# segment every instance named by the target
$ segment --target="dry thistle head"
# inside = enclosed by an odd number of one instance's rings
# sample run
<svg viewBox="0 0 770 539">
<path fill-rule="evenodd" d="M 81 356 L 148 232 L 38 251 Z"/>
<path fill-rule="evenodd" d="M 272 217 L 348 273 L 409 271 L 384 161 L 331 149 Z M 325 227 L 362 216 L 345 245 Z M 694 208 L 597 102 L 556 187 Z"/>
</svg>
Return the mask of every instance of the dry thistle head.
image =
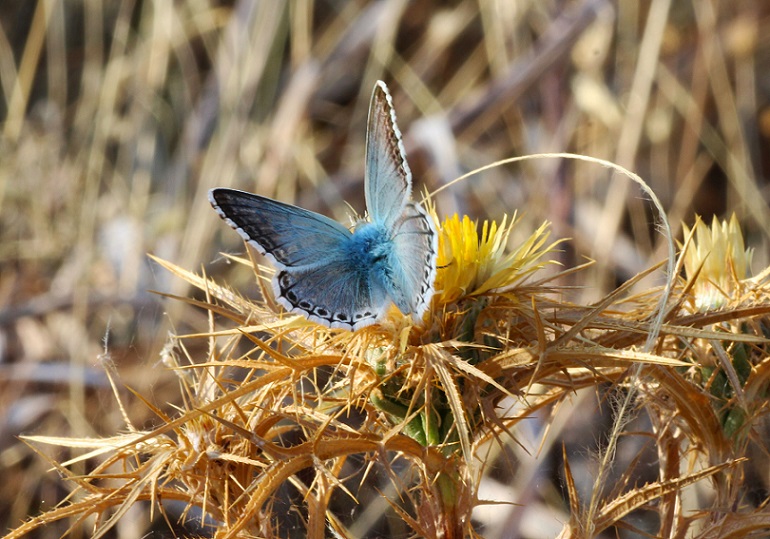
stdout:
<svg viewBox="0 0 770 539">
<path fill-rule="evenodd" d="M 696 279 L 693 288 L 694 302 L 697 310 L 704 311 L 717 309 L 735 300 L 742 291 L 741 282 L 747 277 L 752 257 L 752 249 L 745 249 L 742 232 L 734 213 L 730 220 L 721 222 L 714 216 L 710 228 L 698 217 L 692 231 L 683 223 L 684 234 L 686 238 L 694 234 L 691 242 L 687 247 L 684 257 L 685 270 L 689 279 Z"/>
<path fill-rule="evenodd" d="M 464 450 L 466 458 L 470 456 L 470 440 L 483 421 L 475 391 L 463 386 L 479 381 L 469 369 L 483 359 L 498 354 L 509 347 L 508 322 L 518 312 L 518 303 L 507 294 L 508 290 L 544 265 L 543 257 L 554 249 L 555 244 L 545 246 L 548 234 L 546 223 L 511 253 L 505 252 L 509 237 L 516 223 L 515 217 L 507 226 L 505 217 L 501 224 L 484 222 L 479 233 L 478 224 L 467 218 L 454 215 L 439 225 L 439 256 L 435 295 L 423 326 L 412 326 L 408 317 L 393 309 L 389 323 L 371 331 L 381 340 L 365 351 L 364 356 L 380 380 L 368 398 L 394 426 L 423 445 L 439 447 L 446 455 Z M 511 393 L 506 390 L 500 390 L 497 401 Z"/>
<path fill-rule="evenodd" d="M 761 342 L 770 334 L 770 322 L 763 316 L 750 320 L 735 319 L 709 325 L 710 329 L 737 335 L 736 341 L 696 340 L 692 343 L 693 359 L 698 366 L 696 380 L 708 390 L 714 411 L 728 440 L 738 446 L 746 445 L 753 421 L 766 412 L 764 403 L 768 393 L 767 388 L 769 381 L 766 364 L 769 347 Z M 729 221 L 719 221 L 715 216 L 710 227 L 698 218 L 692 230 L 683 225 L 686 240 L 684 262 L 687 278 L 692 281 L 691 293 L 696 310 L 706 316 L 715 311 L 739 311 L 748 307 L 767 292 L 747 278 L 752 256 L 752 249 L 746 249 L 737 218 L 733 213 Z"/>
</svg>

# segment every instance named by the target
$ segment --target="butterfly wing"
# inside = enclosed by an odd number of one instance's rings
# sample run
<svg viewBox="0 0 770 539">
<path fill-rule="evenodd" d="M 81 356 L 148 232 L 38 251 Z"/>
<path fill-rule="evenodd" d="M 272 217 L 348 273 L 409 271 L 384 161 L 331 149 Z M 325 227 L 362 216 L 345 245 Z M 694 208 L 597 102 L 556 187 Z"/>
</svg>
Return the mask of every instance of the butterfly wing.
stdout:
<svg viewBox="0 0 770 539">
<path fill-rule="evenodd" d="M 406 158 L 401 134 L 397 126 L 395 113 L 390 95 L 385 84 L 381 81 L 377 81 L 371 98 L 368 121 L 366 143 L 365 196 L 367 208 L 371 220 L 389 229 L 396 223 L 411 195 L 412 177 Z"/>
<path fill-rule="evenodd" d="M 401 134 L 397 126 L 392 100 L 385 83 L 377 81 L 371 99 L 367 131 L 365 191 L 367 207 L 372 222 L 388 231 L 393 245 L 389 255 L 387 271 L 376 277 L 381 281 L 389 296 L 400 310 L 406 314 L 410 313 L 419 321 L 428 307 L 434 291 L 433 283 L 435 279 L 438 247 L 438 236 L 433 222 L 420 205 L 409 201 L 411 195 L 412 177 L 406 158 Z"/>
<path fill-rule="evenodd" d="M 371 280 L 369 272 L 363 272 L 354 266 L 355 260 L 348 257 L 338 259 L 327 264 L 295 270 L 285 269 L 278 272 L 273 282 L 274 291 L 278 302 L 289 311 L 301 313 L 310 320 L 329 326 L 353 330 L 373 324 L 383 315 L 390 303 L 384 288 Z"/>
<path fill-rule="evenodd" d="M 392 238 L 393 245 L 388 262 L 390 278 L 384 281 L 388 294 L 400 310 L 404 313 L 412 313 L 415 320 L 419 321 L 429 306 L 434 292 L 434 284 L 437 268 L 438 237 L 433 220 L 419 204 L 408 202 L 395 226 L 395 232 Z"/>
<path fill-rule="evenodd" d="M 320 214 L 254 194 L 226 188 L 217 188 L 209 191 L 209 201 L 222 218 L 246 241 L 255 247 L 261 253 L 267 255 L 280 268 L 289 268 L 322 265 L 328 262 L 330 257 L 341 256 L 340 248 L 351 236 L 351 232 L 339 223 Z"/>
<path fill-rule="evenodd" d="M 310 320 L 332 327 L 355 329 L 374 323 L 385 311 L 389 303 L 385 290 L 379 284 L 372 282 L 370 273 L 355 265 L 359 262 L 350 255 L 349 245 L 352 233 L 338 223 L 322 215 L 298 207 L 246 192 L 222 188 L 209 191 L 210 202 L 223 219 L 245 240 L 271 259 L 278 268 L 272 282 L 276 300 L 289 311 L 301 313 Z"/>
</svg>

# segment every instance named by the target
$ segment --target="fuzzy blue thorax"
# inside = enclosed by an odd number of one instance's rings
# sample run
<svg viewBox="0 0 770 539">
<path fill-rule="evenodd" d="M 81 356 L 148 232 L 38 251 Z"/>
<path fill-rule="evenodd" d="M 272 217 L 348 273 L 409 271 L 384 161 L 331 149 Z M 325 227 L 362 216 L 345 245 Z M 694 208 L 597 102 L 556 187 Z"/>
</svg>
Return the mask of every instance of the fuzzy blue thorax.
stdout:
<svg viewBox="0 0 770 539">
<path fill-rule="evenodd" d="M 387 229 L 377 224 L 369 222 L 361 222 L 355 226 L 354 232 L 348 243 L 347 250 L 350 259 L 361 272 L 369 271 L 374 275 L 379 275 L 383 271 L 388 258 L 393 250 L 393 244 Z"/>
</svg>

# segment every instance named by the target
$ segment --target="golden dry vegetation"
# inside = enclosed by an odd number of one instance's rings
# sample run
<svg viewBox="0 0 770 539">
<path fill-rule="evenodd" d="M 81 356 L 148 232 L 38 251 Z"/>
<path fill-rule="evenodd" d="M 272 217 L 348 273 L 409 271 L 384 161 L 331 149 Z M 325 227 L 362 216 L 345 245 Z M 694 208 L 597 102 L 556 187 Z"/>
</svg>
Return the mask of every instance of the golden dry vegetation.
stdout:
<svg viewBox="0 0 770 539">
<path fill-rule="evenodd" d="M 529 1 L 259 1 L 3 0 L 0 11 L 0 308 L 0 524 L 9 537 L 159 536 L 274 537 L 766 537 L 770 532 L 770 426 L 768 422 L 770 213 L 767 177 L 770 161 L 770 6 L 761 0 Z M 210 209 L 205 193 L 214 186 L 242 188 L 346 220 L 364 210 L 362 180 L 367 107 L 374 82 L 380 78 L 390 87 L 416 184 L 415 197 L 427 191 L 441 237 L 436 296 L 422 325 L 393 312 L 383 323 L 354 333 L 330 330 L 280 313 L 269 293 L 269 270 Z M 663 205 L 660 213 L 630 174 L 642 178 Z M 507 160 L 451 184 L 468 171 Z"/>
</svg>

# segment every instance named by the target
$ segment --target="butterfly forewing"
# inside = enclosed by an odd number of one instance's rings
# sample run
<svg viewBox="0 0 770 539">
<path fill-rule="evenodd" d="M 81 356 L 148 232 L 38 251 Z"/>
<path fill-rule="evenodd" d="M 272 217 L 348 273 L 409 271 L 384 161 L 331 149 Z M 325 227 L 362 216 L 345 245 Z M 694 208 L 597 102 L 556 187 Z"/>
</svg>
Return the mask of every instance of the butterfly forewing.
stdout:
<svg viewBox="0 0 770 539">
<path fill-rule="evenodd" d="M 263 254 L 270 255 L 279 266 L 286 267 L 312 266 L 327 263 L 331 260 L 345 255 L 340 250 L 343 243 L 351 236 L 351 232 L 340 224 L 322 215 L 291 205 L 246 192 L 223 188 L 210 190 L 209 198 L 212 205 L 226 222 L 240 234 L 242 238 L 253 245 Z"/>
<path fill-rule="evenodd" d="M 367 209 L 371 220 L 388 228 L 392 227 L 398 219 L 404 206 L 411 194 L 411 172 L 407 163 L 400 131 L 397 126 L 391 97 L 384 82 L 378 81 L 374 89 L 370 104 L 366 145 L 365 194 Z"/>
</svg>

